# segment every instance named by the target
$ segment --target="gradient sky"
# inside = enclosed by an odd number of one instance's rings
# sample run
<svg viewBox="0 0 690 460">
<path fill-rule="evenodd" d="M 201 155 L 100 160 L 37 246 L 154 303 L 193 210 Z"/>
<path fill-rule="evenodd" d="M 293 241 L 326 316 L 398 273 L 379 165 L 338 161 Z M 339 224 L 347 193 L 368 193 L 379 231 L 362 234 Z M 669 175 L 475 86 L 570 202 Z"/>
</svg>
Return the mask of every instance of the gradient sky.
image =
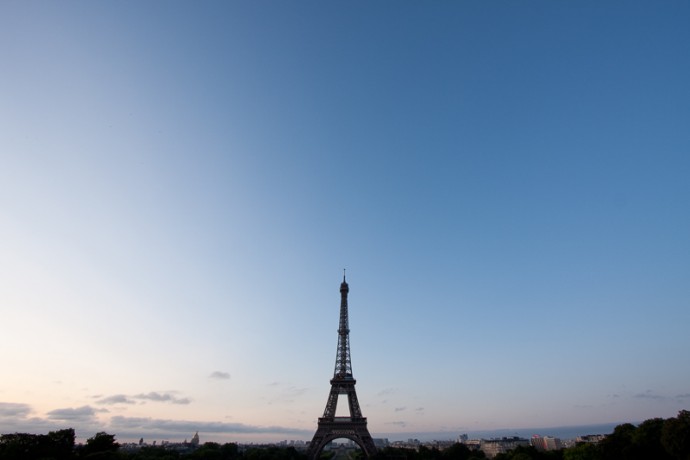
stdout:
<svg viewBox="0 0 690 460">
<path fill-rule="evenodd" d="M 472 430 L 604 423 L 673 417 L 690 403 L 690 2 L 383 1 L 91 2 L 3 1 L 0 10 L 0 432 L 40 432 L 73 426 L 81 439 L 105 430 L 121 439 L 189 439 L 197 429 L 203 441 L 310 439 L 326 404 L 335 358 L 342 269 L 348 271 L 352 358 L 359 399 L 373 436 L 446 431 L 453 435 Z"/>
</svg>

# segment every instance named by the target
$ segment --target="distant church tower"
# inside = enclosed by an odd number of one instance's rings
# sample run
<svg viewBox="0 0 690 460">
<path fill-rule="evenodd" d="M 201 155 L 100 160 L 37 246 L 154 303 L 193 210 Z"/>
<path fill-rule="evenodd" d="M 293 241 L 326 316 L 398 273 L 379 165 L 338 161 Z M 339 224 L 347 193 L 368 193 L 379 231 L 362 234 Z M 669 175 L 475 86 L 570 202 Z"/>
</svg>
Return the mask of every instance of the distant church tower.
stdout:
<svg viewBox="0 0 690 460">
<path fill-rule="evenodd" d="M 199 439 L 198 430 L 192 438 L 190 443 L 191 445 L 196 447 L 199 446 L 200 441 Z"/>
<path fill-rule="evenodd" d="M 334 376 L 330 381 L 331 388 L 324 412 L 323 417 L 318 419 L 318 428 L 309 446 L 307 454 L 310 460 L 318 459 L 323 448 L 332 441 L 339 438 L 347 438 L 356 443 L 362 450 L 365 457 L 373 455 L 376 451 L 376 447 L 367 427 L 367 419 L 362 414 L 355 390 L 356 381 L 352 373 L 349 340 L 348 306 L 347 299 L 349 288 L 344 276 L 340 287 L 341 299 L 337 349 Z M 336 417 L 336 409 L 339 395 L 347 395 L 350 417 Z"/>
</svg>

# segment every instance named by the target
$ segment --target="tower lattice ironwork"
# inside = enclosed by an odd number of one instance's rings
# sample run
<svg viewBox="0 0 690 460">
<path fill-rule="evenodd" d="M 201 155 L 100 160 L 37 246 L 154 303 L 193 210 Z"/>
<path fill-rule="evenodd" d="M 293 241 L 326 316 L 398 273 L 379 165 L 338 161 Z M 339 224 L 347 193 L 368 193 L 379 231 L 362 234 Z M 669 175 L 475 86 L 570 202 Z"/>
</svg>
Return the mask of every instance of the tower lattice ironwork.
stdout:
<svg viewBox="0 0 690 460">
<path fill-rule="evenodd" d="M 365 456 L 369 457 L 377 451 L 367 427 L 367 419 L 362 415 L 355 389 L 356 381 L 353 376 L 351 364 L 349 337 L 348 304 L 347 299 L 349 288 L 344 276 L 340 288 L 341 297 L 340 314 L 338 333 L 338 343 L 335 364 L 334 377 L 330 380 L 331 388 L 323 415 L 318 420 L 318 428 L 309 446 L 308 453 L 309 460 L 317 460 L 325 445 L 338 438 L 347 438 L 356 443 L 362 450 Z M 347 395 L 350 416 L 335 416 L 339 395 Z"/>
</svg>

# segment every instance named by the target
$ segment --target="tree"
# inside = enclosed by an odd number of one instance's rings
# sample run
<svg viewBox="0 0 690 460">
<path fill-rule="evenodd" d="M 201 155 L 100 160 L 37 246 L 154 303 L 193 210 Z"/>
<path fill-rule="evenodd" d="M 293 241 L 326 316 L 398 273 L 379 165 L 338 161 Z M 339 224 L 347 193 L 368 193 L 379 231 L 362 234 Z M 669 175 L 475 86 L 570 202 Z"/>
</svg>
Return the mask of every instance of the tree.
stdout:
<svg viewBox="0 0 690 460">
<path fill-rule="evenodd" d="M 0 435 L 0 458 L 4 460 L 25 460 L 42 459 L 67 460 L 72 459 L 75 435 L 73 428 L 67 429 L 49 432 L 47 435 L 40 435 L 20 433 Z"/>
<path fill-rule="evenodd" d="M 27 459 L 36 458 L 36 435 L 34 435 L 23 433 L 15 433 L 13 434 L 5 434 L 0 437 L 0 458 L 8 460 L 21 459 Z"/>
<path fill-rule="evenodd" d="M 75 430 L 71 428 L 49 432 L 47 436 L 51 452 L 50 456 L 56 460 L 71 459 L 73 456 L 75 441 Z"/>
<path fill-rule="evenodd" d="M 600 452 L 602 460 L 632 460 L 634 457 L 633 442 L 633 436 L 636 430 L 635 426 L 629 423 L 625 423 L 615 427 L 613 432 L 600 442 Z"/>
<path fill-rule="evenodd" d="M 223 460 L 232 460 L 240 456 L 239 449 L 237 443 L 226 443 L 221 446 L 221 452 Z"/>
<path fill-rule="evenodd" d="M 237 444 L 233 443 L 228 443 L 221 445 L 214 442 L 206 442 L 192 453 L 190 457 L 194 459 L 215 460 L 233 460 L 239 456 L 239 450 Z"/>
<path fill-rule="evenodd" d="M 122 458 L 134 460 L 176 460 L 181 458 L 180 453 L 173 450 L 169 450 L 159 446 L 144 446 L 134 451 L 126 454 L 118 453 Z"/>
<path fill-rule="evenodd" d="M 661 438 L 661 442 L 668 453 L 678 460 L 690 460 L 690 411 L 682 410 L 677 417 L 665 420 L 662 429 Z"/>
<path fill-rule="evenodd" d="M 91 459 L 91 460 L 116 458 L 116 453 L 120 446 L 115 440 L 115 435 L 111 435 L 105 432 L 98 432 L 92 437 L 87 439 L 86 443 L 80 450 L 80 456 Z"/>
<path fill-rule="evenodd" d="M 213 442 L 206 442 L 195 450 L 190 456 L 190 457 L 194 459 L 213 460 L 221 460 L 220 444 Z"/>
<path fill-rule="evenodd" d="M 473 456 L 473 452 L 465 444 L 459 443 L 455 443 L 449 447 L 442 452 L 442 460 L 467 460 Z"/>
<path fill-rule="evenodd" d="M 668 454 L 661 441 L 662 431 L 665 421 L 661 418 L 653 418 L 642 422 L 637 428 L 633 434 L 632 439 L 633 452 L 631 452 L 631 458 L 642 460 L 650 459 L 661 460 L 670 460 L 672 457 Z"/>
<path fill-rule="evenodd" d="M 242 456 L 248 460 L 306 460 L 306 455 L 297 451 L 294 447 L 281 448 L 277 447 L 270 447 L 266 448 L 256 448 L 248 449 Z"/>
<path fill-rule="evenodd" d="M 425 460 L 441 460 L 441 452 L 435 447 L 429 448 L 421 444 L 418 449 L 418 458 Z"/>
<path fill-rule="evenodd" d="M 582 443 L 572 447 L 564 450 L 563 456 L 563 460 L 598 460 L 598 451 L 597 446 L 591 443 Z"/>
<path fill-rule="evenodd" d="M 378 449 L 376 453 L 369 460 L 416 460 L 417 456 L 417 452 L 413 450 L 409 449 L 398 448 L 392 447 L 386 447 L 382 449 Z"/>
</svg>

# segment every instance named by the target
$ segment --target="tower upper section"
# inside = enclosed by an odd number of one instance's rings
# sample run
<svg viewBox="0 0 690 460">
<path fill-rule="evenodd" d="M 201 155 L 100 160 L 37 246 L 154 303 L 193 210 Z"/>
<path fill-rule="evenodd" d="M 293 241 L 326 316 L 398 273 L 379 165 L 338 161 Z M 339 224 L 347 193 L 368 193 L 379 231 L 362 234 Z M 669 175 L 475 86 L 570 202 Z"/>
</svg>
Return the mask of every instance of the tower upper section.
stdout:
<svg viewBox="0 0 690 460">
<path fill-rule="evenodd" d="M 343 281 L 340 286 L 341 299 L 339 324 L 338 333 L 338 343 L 334 374 L 334 379 L 343 379 L 347 378 L 352 379 L 352 372 L 349 339 L 348 299 L 349 287 L 347 283 L 344 274 Z"/>
</svg>

